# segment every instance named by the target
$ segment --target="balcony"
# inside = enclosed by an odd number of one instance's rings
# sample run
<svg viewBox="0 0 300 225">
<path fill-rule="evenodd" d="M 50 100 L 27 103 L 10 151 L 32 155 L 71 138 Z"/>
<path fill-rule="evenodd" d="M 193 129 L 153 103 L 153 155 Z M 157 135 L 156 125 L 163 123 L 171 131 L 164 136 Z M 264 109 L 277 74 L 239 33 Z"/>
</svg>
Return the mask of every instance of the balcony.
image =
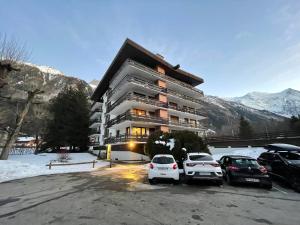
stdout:
<svg viewBox="0 0 300 225">
<path fill-rule="evenodd" d="M 89 131 L 89 135 L 94 135 L 99 134 L 100 136 L 100 130 L 96 128 L 90 128 Z"/>
<path fill-rule="evenodd" d="M 92 146 L 99 146 L 100 144 L 100 142 L 96 141 L 94 142 L 90 142 L 89 145 Z"/>
<path fill-rule="evenodd" d="M 117 124 L 127 120 L 131 121 L 135 121 L 150 122 L 161 124 L 168 124 L 168 121 L 169 120 L 154 116 L 139 115 L 133 114 L 135 113 L 130 113 L 130 111 L 128 111 L 124 113 L 111 120 L 107 122 L 107 127 L 110 127 L 114 125 L 115 124 Z"/>
<path fill-rule="evenodd" d="M 179 93 L 178 92 L 168 88 L 162 88 L 149 81 L 144 80 L 142 79 L 127 75 L 119 82 L 115 88 L 108 93 L 108 99 L 110 99 L 113 94 L 117 91 L 119 86 L 124 85 L 124 82 L 129 82 L 137 84 L 149 89 L 154 90 L 158 92 L 162 92 L 171 95 L 181 98 L 185 100 L 191 101 L 196 103 L 201 104 L 201 100 L 195 98 Z"/>
<path fill-rule="evenodd" d="M 203 92 L 197 89 L 191 85 L 188 84 L 171 77 L 167 75 L 162 78 L 165 79 L 178 85 L 183 86 L 189 89 L 197 92 L 203 95 Z M 153 74 L 153 73 L 157 76 L 162 77 L 160 73 L 155 70 L 141 64 L 133 60 L 128 59 L 130 60 L 126 61 L 131 65 L 135 66 L 136 67 L 149 72 Z"/>
<path fill-rule="evenodd" d="M 107 110 L 107 112 L 113 111 L 112 110 L 123 102 L 127 100 L 128 101 L 135 101 L 143 103 L 148 104 L 159 107 L 162 107 L 168 109 L 168 108 L 179 111 L 184 112 L 206 117 L 205 116 L 205 115 L 198 110 L 196 109 L 194 109 L 182 107 L 170 105 L 171 104 L 161 102 L 155 99 L 154 99 L 147 97 L 137 95 L 132 93 L 128 93 L 120 98 L 115 102 L 111 105 L 108 105 Z"/>
<path fill-rule="evenodd" d="M 90 112 L 90 117 L 92 117 L 96 114 L 98 113 L 102 113 L 102 109 L 96 109 Z"/>
<path fill-rule="evenodd" d="M 147 142 L 147 140 L 149 136 L 147 135 L 131 135 L 123 134 L 125 135 L 120 135 L 116 137 L 109 137 L 104 140 L 104 144 L 110 144 L 124 142 L 128 142 L 132 141 L 139 142 Z"/>
<path fill-rule="evenodd" d="M 183 122 L 178 120 L 178 121 L 166 119 L 160 118 L 162 117 L 143 115 L 138 115 L 134 114 L 129 111 L 126 112 L 107 122 L 107 128 L 108 128 L 116 124 L 118 124 L 124 121 L 128 121 L 127 120 L 131 121 L 146 122 L 150 122 L 165 125 L 190 128 L 202 129 L 203 127 L 198 124 L 192 123 Z"/>
<path fill-rule="evenodd" d="M 96 119 L 90 120 L 90 123 L 91 125 L 95 123 L 100 123 L 103 121 L 101 119 L 97 118 Z"/>
<path fill-rule="evenodd" d="M 93 102 L 91 106 L 91 111 L 94 111 L 96 109 L 101 109 L 102 108 L 102 104 L 104 103 L 100 102 Z"/>
</svg>

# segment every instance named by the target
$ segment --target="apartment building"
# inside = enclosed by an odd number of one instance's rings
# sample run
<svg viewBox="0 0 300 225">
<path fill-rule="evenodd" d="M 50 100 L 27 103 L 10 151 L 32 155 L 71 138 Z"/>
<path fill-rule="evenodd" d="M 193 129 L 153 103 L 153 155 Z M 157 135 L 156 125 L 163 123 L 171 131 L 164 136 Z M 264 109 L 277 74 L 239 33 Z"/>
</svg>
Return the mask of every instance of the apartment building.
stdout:
<svg viewBox="0 0 300 225">
<path fill-rule="evenodd" d="M 110 145 L 111 151 L 111 155 L 113 159 L 136 159 L 147 158 L 145 155 L 145 144 L 150 134 L 158 130 L 165 132 L 172 132 L 178 130 L 187 130 L 195 132 L 200 135 L 204 132 L 203 121 L 206 118 L 201 111 L 201 97 L 203 97 L 203 92 L 194 87 L 203 83 L 203 79 L 180 69 L 180 65 L 174 66 L 165 61 L 161 55 L 155 54 L 145 49 L 131 40 L 127 39 L 124 43 L 106 72 L 92 96 L 94 103 L 92 107 L 91 120 L 92 122 L 90 127 L 93 131 L 90 137 L 92 145 L 97 146 Z"/>
</svg>

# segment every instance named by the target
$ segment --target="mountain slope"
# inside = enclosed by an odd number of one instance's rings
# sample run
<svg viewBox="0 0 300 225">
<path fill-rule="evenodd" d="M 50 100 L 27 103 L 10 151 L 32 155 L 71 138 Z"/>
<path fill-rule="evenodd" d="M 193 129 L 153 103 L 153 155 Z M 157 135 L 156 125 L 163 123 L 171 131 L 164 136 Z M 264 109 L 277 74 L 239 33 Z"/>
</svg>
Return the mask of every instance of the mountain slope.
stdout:
<svg viewBox="0 0 300 225">
<path fill-rule="evenodd" d="M 27 64 L 18 64 L 15 66 L 21 70 L 19 71 L 14 71 L 10 73 L 7 79 L 9 85 L 4 86 L 4 88 L 0 89 L 0 128 L 15 125 L 16 117 L 20 110 L 22 108 L 27 96 L 26 90 L 31 90 L 36 87 L 40 87 L 45 92 L 39 95 L 30 111 L 29 111 L 23 131 L 33 134 L 33 130 L 45 126 L 44 123 L 49 115 L 47 108 L 50 100 L 61 92 L 65 87 L 82 88 L 89 97 L 92 93 L 92 88 L 84 81 L 74 77 L 70 77 L 55 69 L 45 66 L 38 66 L 26 63 Z"/>
<path fill-rule="evenodd" d="M 240 103 L 229 101 L 213 96 L 206 96 L 202 98 L 202 109 L 208 116 L 208 127 L 214 130 L 219 134 L 224 134 L 228 135 L 237 134 L 238 130 L 239 122 L 241 116 L 243 116 L 248 120 L 249 120 L 254 129 L 258 132 L 262 132 L 266 129 L 270 130 L 279 128 L 283 129 L 286 124 L 286 119 L 283 117 L 268 111 L 264 110 L 259 110 L 252 108 L 246 106 Z"/>
<path fill-rule="evenodd" d="M 290 88 L 288 89 L 281 91 L 283 92 L 273 93 L 251 92 L 241 97 L 237 97 L 231 98 L 229 100 L 240 103 L 253 108 L 263 110 L 267 110 L 274 113 L 287 117 L 291 117 L 292 115 L 296 115 L 300 114 L 300 91 L 299 91 Z"/>
</svg>

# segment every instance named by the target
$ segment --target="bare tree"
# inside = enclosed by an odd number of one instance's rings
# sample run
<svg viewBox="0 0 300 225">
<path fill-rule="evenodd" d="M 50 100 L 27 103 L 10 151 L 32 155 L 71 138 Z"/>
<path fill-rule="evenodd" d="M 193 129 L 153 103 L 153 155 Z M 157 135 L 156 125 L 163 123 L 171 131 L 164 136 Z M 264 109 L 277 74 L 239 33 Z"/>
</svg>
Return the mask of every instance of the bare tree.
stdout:
<svg viewBox="0 0 300 225">
<path fill-rule="evenodd" d="M 0 91 L 6 85 L 10 85 L 6 81 L 7 76 L 13 71 L 20 71 L 17 67 L 18 63 L 26 59 L 27 59 L 28 55 L 24 44 L 19 44 L 15 39 L 8 40 L 6 35 L 0 35 Z M 16 120 L 16 125 L 9 129 L 6 141 L 3 148 L 0 156 L 0 160 L 5 160 L 8 158 L 9 152 L 12 146 L 15 142 L 18 136 L 22 126 L 24 119 L 33 103 L 35 96 L 43 92 L 41 86 L 32 87 L 31 86 L 26 88 L 27 96 L 24 107 L 21 111 Z"/>
<path fill-rule="evenodd" d="M 8 74 L 12 71 L 16 71 L 20 70 L 13 65 L 17 62 L 23 61 L 29 58 L 28 50 L 27 52 L 26 50 L 26 46 L 25 44 L 21 44 L 15 39 L 8 39 L 6 35 L 1 35 L 0 33 L 0 89 L 4 87 L 7 83 L 5 81 Z"/>
</svg>

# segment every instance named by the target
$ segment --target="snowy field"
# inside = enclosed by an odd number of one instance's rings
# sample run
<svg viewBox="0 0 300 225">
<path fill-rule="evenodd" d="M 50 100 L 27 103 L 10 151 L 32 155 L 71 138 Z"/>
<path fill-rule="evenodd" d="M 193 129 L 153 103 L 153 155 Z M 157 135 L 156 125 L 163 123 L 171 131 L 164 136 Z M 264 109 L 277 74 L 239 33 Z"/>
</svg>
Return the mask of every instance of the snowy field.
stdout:
<svg viewBox="0 0 300 225">
<path fill-rule="evenodd" d="M 64 166 L 53 166 L 50 171 L 48 166 L 45 165 L 52 161 L 57 160 L 57 154 L 52 153 L 45 153 L 36 155 L 32 154 L 22 155 L 10 155 L 8 160 L 0 160 L 0 182 L 2 182 L 17 179 L 42 175 L 54 174 L 65 173 L 80 172 L 96 170 L 98 168 L 109 165 L 109 162 L 99 161 L 95 164 L 95 168 L 92 168 L 92 164 L 88 164 Z M 96 160 L 96 156 L 94 156 L 88 153 L 71 153 L 70 155 L 71 159 L 67 163 L 86 162 Z"/>
<path fill-rule="evenodd" d="M 261 153 L 266 151 L 263 147 L 259 147 L 239 148 L 213 148 L 211 147 L 209 148 L 212 155 L 215 160 L 219 160 L 222 156 L 227 155 L 236 155 L 249 156 L 253 158 L 257 159 Z"/>
</svg>

